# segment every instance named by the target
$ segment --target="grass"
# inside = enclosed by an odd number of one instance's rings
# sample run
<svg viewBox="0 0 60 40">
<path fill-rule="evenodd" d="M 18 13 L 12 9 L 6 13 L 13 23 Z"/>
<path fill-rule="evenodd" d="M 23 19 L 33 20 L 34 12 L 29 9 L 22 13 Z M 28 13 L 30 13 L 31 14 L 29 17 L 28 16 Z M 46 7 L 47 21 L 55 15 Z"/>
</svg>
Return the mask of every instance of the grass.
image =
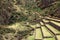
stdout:
<svg viewBox="0 0 60 40">
<path fill-rule="evenodd" d="M 48 29 L 47 31 L 47 27 L 46 29 L 43 25 L 42 30 L 44 37 L 52 37 L 52 36 L 49 31 Z"/>
<path fill-rule="evenodd" d="M 34 40 L 34 36 L 30 36 L 26 39 L 29 40 Z"/>
<path fill-rule="evenodd" d="M 54 21 L 50 21 L 53 23 L 58 26 L 60 26 L 60 23 Z"/>
<path fill-rule="evenodd" d="M 57 39 L 60 40 L 60 35 L 57 35 Z"/>
<path fill-rule="evenodd" d="M 42 40 L 56 40 L 53 38 L 45 38 Z"/>
<path fill-rule="evenodd" d="M 42 39 L 42 34 L 40 29 L 36 29 L 35 32 L 36 33 L 35 36 L 36 34 L 35 39 Z"/>
<path fill-rule="evenodd" d="M 36 27 L 41 27 L 40 24 L 39 25 L 37 22 Z"/>
<path fill-rule="evenodd" d="M 27 40 L 35 40 L 35 30 L 33 34 L 34 35 L 29 35 L 27 38 Z"/>
<path fill-rule="evenodd" d="M 42 25 L 44 25 L 44 23 L 42 22 L 39 23 Z"/>
<path fill-rule="evenodd" d="M 35 29 L 36 27 L 36 25 L 30 25 L 31 27 Z"/>
<path fill-rule="evenodd" d="M 48 24 L 46 24 L 47 27 L 56 34 L 60 34 L 60 31 L 59 31 L 52 26 Z"/>
<path fill-rule="evenodd" d="M 43 19 L 44 22 L 50 22 L 47 20 Z"/>
</svg>

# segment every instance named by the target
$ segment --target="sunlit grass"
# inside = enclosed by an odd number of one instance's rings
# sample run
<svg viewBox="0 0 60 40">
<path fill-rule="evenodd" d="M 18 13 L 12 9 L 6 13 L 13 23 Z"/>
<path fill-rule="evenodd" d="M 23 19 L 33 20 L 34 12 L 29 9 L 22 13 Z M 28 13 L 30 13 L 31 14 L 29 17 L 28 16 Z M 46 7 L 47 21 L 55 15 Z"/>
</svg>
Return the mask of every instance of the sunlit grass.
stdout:
<svg viewBox="0 0 60 40">
<path fill-rule="evenodd" d="M 44 22 L 49 22 L 49 20 L 47 20 L 43 19 Z"/>
<path fill-rule="evenodd" d="M 54 21 L 50 21 L 53 23 L 58 26 L 60 26 L 60 23 Z"/>
<path fill-rule="evenodd" d="M 42 40 L 55 40 L 55 38 L 45 38 Z"/>
<path fill-rule="evenodd" d="M 57 35 L 57 39 L 60 40 L 60 35 Z"/>
<path fill-rule="evenodd" d="M 45 37 L 49 37 L 54 36 L 50 34 L 49 30 L 46 30 L 48 29 L 43 26 L 42 29 L 43 34 Z"/>
<path fill-rule="evenodd" d="M 34 36 L 30 36 L 26 39 L 29 40 L 34 40 Z"/>
<path fill-rule="evenodd" d="M 59 31 L 52 26 L 48 24 L 46 24 L 47 27 L 56 34 L 60 34 L 60 31 Z"/>
<path fill-rule="evenodd" d="M 40 29 L 36 29 L 35 32 L 36 32 L 35 36 L 36 34 L 35 39 L 42 39 L 42 34 Z"/>
</svg>

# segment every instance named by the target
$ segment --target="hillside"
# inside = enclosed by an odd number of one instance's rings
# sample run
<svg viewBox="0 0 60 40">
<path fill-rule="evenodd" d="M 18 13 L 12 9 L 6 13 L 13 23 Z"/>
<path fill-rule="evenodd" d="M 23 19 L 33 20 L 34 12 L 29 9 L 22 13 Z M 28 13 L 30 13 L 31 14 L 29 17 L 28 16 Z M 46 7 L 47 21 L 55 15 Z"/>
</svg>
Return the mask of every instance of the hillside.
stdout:
<svg viewBox="0 0 60 40">
<path fill-rule="evenodd" d="M 60 40 L 59 37 L 60 39 L 60 24 L 59 26 L 60 22 L 60 0 L 0 0 L 0 40 L 36 40 L 34 39 L 39 40 Z"/>
</svg>

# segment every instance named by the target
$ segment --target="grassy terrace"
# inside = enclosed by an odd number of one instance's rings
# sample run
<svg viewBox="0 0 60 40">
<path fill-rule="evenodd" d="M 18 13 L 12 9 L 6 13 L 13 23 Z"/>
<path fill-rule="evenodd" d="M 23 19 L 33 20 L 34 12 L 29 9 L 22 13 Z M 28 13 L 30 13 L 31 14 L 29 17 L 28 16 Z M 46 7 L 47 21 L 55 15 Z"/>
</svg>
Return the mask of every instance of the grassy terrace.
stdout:
<svg viewBox="0 0 60 40">
<path fill-rule="evenodd" d="M 25 40 L 35 40 L 35 32 L 34 30 L 33 35 L 28 35 L 27 39 Z"/>
<path fill-rule="evenodd" d="M 40 22 L 41 25 L 44 25 L 43 22 Z"/>
<path fill-rule="evenodd" d="M 47 20 L 43 19 L 44 22 L 49 22 L 49 20 Z"/>
<path fill-rule="evenodd" d="M 52 37 L 53 36 L 46 27 L 42 26 L 42 28 L 41 26 L 44 37 Z"/>
<path fill-rule="evenodd" d="M 57 35 L 57 40 L 60 40 L 60 35 Z"/>
<path fill-rule="evenodd" d="M 46 19 L 52 19 L 50 20 L 60 21 L 60 20 L 52 18 L 46 17 Z"/>
<path fill-rule="evenodd" d="M 49 21 L 53 23 L 58 26 L 59 26 L 60 23 L 56 22 L 57 21 L 43 19 L 43 20 L 44 21 L 39 23 L 41 24 L 31 25 L 31 27 L 35 28 L 35 34 L 33 38 L 33 36 L 29 37 L 30 39 L 30 40 L 34 39 L 33 40 L 37 39 L 35 40 L 57 40 L 55 39 L 60 40 L 60 31 L 55 28 L 49 24 L 47 24 Z M 43 22 L 44 22 L 44 23 L 43 24 Z M 44 25 L 45 25 L 45 26 L 44 27 Z"/>
<path fill-rule="evenodd" d="M 56 40 L 53 38 L 45 38 L 42 40 Z"/>
<path fill-rule="evenodd" d="M 0 0 L 0 40 L 60 40 L 60 1 L 58 0 Z"/>
<path fill-rule="evenodd" d="M 35 39 L 42 39 L 42 34 L 40 29 L 41 28 L 35 30 Z"/>
<path fill-rule="evenodd" d="M 58 26 L 60 26 L 60 23 L 54 21 L 50 21 L 53 23 Z"/>
<path fill-rule="evenodd" d="M 60 34 L 60 31 L 59 31 L 50 25 L 48 24 L 45 25 L 50 29 L 50 30 L 56 34 Z"/>
<path fill-rule="evenodd" d="M 36 39 L 36 40 L 56 40 L 57 39 L 57 40 L 60 40 L 60 31 L 49 24 L 47 24 L 49 22 L 49 20 L 43 19 L 43 22 L 40 21 L 40 23 L 37 23 L 37 24 L 29 24 L 29 25 L 24 24 L 24 22 L 16 23 L 9 26 L 8 26 L 8 28 L 5 29 L 6 28 L 2 29 L 0 28 L 0 34 L 3 33 L 5 35 L 4 38 L 6 39 L 5 37 L 8 35 L 8 36 L 13 35 L 13 37 L 15 38 L 14 36 L 18 35 L 20 39 L 20 37 L 22 36 L 22 40 L 35 40 Z M 58 24 L 60 24 L 60 23 L 57 22 L 52 20 L 50 20 L 50 22 L 52 22 L 54 24 L 59 26 Z M 34 29 L 33 31 L 32 29 Z M 20 34 L 21 36 L 19 36 Z M 43 22 L 45 22 L 43 23 Z M 10 31 L 8 32 L 8 31 Z M 46 23 L 47 22 L 47 23 Z M 9 35 L 8 34 L 9 34 Z M 9 39 L 8 39 L 9 40 Z"/>
</svg>

